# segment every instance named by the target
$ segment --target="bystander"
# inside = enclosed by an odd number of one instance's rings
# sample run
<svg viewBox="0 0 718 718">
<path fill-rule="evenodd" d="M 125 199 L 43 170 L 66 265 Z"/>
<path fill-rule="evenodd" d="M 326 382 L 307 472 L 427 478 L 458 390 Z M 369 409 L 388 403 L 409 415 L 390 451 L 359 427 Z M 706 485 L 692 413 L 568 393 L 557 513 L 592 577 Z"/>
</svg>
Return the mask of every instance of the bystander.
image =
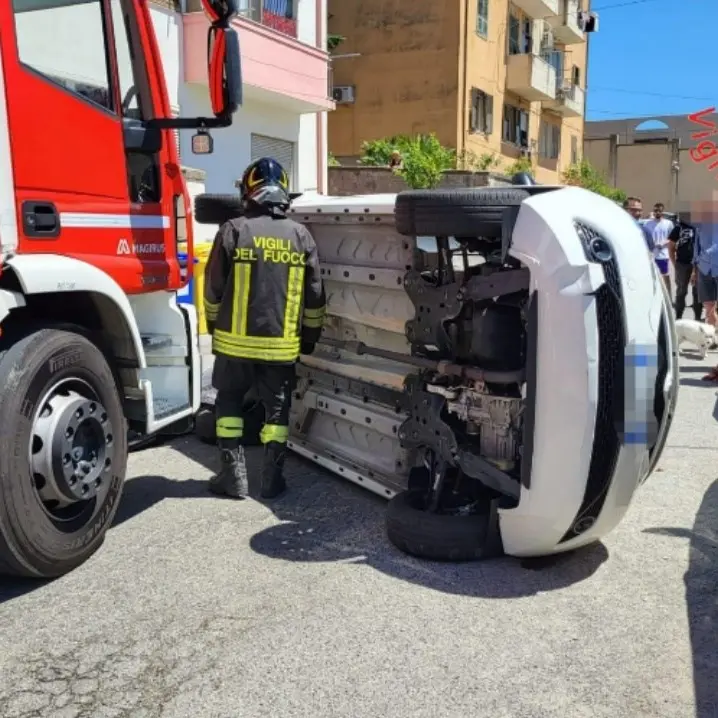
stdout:
<svg viewBox="0 0 718 718">
<path fill-rule="evenodd" d="M 718 191 L 714 191 L 712 200 L 691 203 L 691 219 L 697 230 L 695 244 L 695 252 L 694 256 L 695 268 L 691 280 L 697 284 L 698 296 L 703 305 L 705 312 L 705 321 L 715 327 L 718 325 L 718 318 L 716 314 L 716 304 L 718 300 Z M 718 365 L 702 378 L 707 381 L 718 382 Z"/>
<path fill-rule="evenodd" d="M 653 217 L 644 224 L 644 230 L 651 241 L 653 256 L 657 267 L 668 289 L 669 296 L 671 292 L 671 286 L 669 268 L 669 237 L 674 228 L 673 222 L 664 217 L 664 204 L 659 202 L 654 205 L 653 213 Z"/>
<path fill-rule="evenodd" d="M 691 282 L 694 270 L 695 245 L 697 230 L 695 226 L 687 220 L 685 216 L 681 215 L 676 218 L 675 226 L 669 236 L 669 242 L 668 249 L 670 258 L 674 268 L 676 286 L 675 301 L 676 318 L 681 319 L 686 307 L 686 298 L 689 286 L 692 286 L 692 303 L 691 307 L 696 320 L 700 321 L 702 314 L 702 306 L 698 297 L 697 282 Z"/>
</svg>

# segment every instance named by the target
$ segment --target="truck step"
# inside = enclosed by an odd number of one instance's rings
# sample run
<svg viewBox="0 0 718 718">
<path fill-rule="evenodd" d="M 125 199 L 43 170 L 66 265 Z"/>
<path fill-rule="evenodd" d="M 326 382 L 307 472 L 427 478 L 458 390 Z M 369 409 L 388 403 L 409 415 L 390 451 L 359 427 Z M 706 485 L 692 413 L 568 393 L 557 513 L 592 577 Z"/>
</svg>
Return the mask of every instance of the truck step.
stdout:
<svg viewBox="0 0 718 718">
<path fill-rule="evenodd" d="M 186 401 L 178 401 L 172 398 L 158 397 L 153 397 L 153 407 L 155 420 L 160 420 L 190 408 L 190 402 Z"/>
</svg>

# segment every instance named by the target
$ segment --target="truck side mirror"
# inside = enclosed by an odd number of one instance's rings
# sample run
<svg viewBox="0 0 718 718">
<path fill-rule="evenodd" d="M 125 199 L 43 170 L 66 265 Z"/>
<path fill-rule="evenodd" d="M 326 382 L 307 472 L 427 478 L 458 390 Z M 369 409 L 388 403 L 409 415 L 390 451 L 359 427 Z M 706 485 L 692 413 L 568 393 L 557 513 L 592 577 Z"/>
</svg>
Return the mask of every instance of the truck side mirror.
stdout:
<svg viewBox="0 0 718 718">
<path fill-rule="evenodd" d="M 237 33 L 230 25 L 232 18 L 238 14 L 238 0 L 202 0 L 203 8 L 211 23 L 208 33 L 208 78 L 212 110 L 216 117 L 227 118 L 235 112 L 242 102 L 242 80 L 239 41 Z"/>
</svg>

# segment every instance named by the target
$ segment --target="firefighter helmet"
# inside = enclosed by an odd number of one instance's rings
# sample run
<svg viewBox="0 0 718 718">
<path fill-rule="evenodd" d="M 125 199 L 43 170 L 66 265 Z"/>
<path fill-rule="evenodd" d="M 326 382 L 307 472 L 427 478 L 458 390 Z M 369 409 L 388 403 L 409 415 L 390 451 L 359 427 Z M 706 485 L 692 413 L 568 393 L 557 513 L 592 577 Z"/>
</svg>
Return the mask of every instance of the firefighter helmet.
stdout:
<svg viewBox="0 0 718 718">
<path fill-rule="evenodd" d="M 241 196 L 243 200 L 252 202 L 262 206 L 289 206 L 290 202 L 289 191 L 289 178 L 283 167 L 274 158 L 264 157 L 253 162 L 248 166 L 243 175 L 240 186 Z"/>
</svg>

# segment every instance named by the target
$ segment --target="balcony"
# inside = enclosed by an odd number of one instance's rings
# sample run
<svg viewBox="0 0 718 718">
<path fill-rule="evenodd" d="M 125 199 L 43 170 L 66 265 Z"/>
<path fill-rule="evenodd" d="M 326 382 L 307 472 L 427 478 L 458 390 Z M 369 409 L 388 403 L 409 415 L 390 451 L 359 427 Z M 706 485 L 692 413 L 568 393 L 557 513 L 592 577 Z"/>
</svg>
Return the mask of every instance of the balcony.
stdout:
<svg viewBox="0 0 718 718">
<path fill-rule="evenodd" d="M 557 75 L 554 67 L 539 56 L 530 53 L 510 55 L 508 60 L 506 86 L 507 90 L 518 95 L 528 101 L 548 101 L 556 99 L 556 91 Z"/>
<path fill-rule="evenodd" d="M 562 0 L 562 5 L 557 16 L 547 18 L 547 22 L 553 30 L 555 41 L 567 45 L 577 44 L 585 41 L 585 34 L 579 23 L 579 18 L 580 4 L 579 0 Z"/>
<path fill-rule="evenodd" d="M 513 4 L 521 10 L 529 17 L 535 19 L 545 19 L 559 13 L 560 5 L 560 0 L 512 0 Z"/>
<path fill-rule="evenodd" d="M 264 21 L 268 15 L 263 10 L 261 23 L 243 16 L 235 19 L 231 25 L 239 33 L 245 99 L 252 99 L 300 114 L 321 112 L 333 109 L 335 105 L 328 95 L 329 79 L 329 67 L 328 54 L 324 51 L 301 42 L 289 34 L 290 26 L 270 27 Z M 191 12 L 183 15 L 184 31 L 184 58 L 183 62 L 184 82 L 191 84 L 207 84 L 207 37 L 208 21 L 203 12 Z M 253 4 L 246 3 L 245 7 L 249 13 Z M 264 0 L 264 6 L 269 7 L 271 0 Z M 296 22 L 292 31 L 296 33 Z"/>
<path fill-rule="evenodd" d="M 239 0 L 239 15 L 289 36 L 296 38 L 297 34 L 296 3 L 291 0 Z"/>
<path fill-rule="evenodd" d="M 570 82 L 559 83 L 556 92 L 556 99 L 544 102 L 545 107 L 559 113 L 565 117 L 583 117 L 584 113 L 584 90 L 580 87 Z"/>
</svg>

